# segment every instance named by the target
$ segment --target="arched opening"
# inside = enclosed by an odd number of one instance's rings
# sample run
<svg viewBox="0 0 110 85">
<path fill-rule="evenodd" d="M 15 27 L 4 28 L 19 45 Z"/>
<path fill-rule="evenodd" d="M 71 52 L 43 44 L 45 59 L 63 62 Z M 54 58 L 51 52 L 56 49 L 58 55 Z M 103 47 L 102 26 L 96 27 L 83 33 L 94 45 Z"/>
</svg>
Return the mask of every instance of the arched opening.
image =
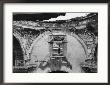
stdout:
<svg viewBox="0 0 110 85">
<path fill-rule="evenodd" d="M 23 63 L 24 59 L 23 56 L 23 52 L 20 44 L 18 40 L 14 35 L 13 38 L 13 66 L 17 67 L 18 66 L 24 66 L 24 61 Z"/>
<path fill-rule="evenodd" d="M 65 33 L 61 31 L 62 32 L 58 31 L 60 32 L 53 32 L 52 34 L 48 32 L 44 32 L 46 33 L 40 35 L 33 43 L 31 46 L 30 50 L 29 54 L 30 52 L 31 63 L 33 64 L 37 64 L 39 65 L 38 61 L 42 61 L 44 60 L 48 62 L 48 58 L 47 57 L 54 59 L 54 61 L 57 61 L 58 59 L 58 63 L 62 64 L 60 65 L 56 65 L 56 63 L 52 62 L 50 63 L 52 64 L 48 64 L 47 67 L 50 67 L 52 71 L 53 72 L 58 68 L 59 71 L 55 71 L 56 72 L 57 72 L 61 71 L 59 69 L 62 69 L 62 65 L 63 66 L 67 67 L 67 63 L 70 62 L 70 64 L 72 67 L 72 72 L 81 72 L 82 69 L 80 67 L 80 63 L 85 61 L 85 59 L 87 56 L 87 50 L 86 50 L 87 48 L 83 41 L 81 41 L 80 37 L 79 39 L 77 35 L 73 34 Z M 58 40 L 60 39 L 63 39 L 62 35 L 63 36 L 64 36 L 64 34 L 67 39 L 66 44 L 63 44 L 62 40 Z M 67 61 L 65 65 L 65 63 L 60 63 L 63 59 L 66 59 L 63 57 L 66 57 Z M 52 40 L 54 41 L 54 44 L 50 45 Z M 55 36 L 55 38 L 51 39 L 51 36 Z M 58 47 L 59 49 L 60 47 L 60 53 L 58 53 L 59 51 Z M 47 59 L 47 60 L 45 59 L 46 57 Z M 59 44 L 60 42 L 60 46 Z M 57 60 L 56 58 L 57 56 Z M 58 36 L 60 37 L 57 37 Z M 54 54 L 56 55 L 53 55 Z M 61 58 L 61 61 L 60 60 Z"/>
</svg>

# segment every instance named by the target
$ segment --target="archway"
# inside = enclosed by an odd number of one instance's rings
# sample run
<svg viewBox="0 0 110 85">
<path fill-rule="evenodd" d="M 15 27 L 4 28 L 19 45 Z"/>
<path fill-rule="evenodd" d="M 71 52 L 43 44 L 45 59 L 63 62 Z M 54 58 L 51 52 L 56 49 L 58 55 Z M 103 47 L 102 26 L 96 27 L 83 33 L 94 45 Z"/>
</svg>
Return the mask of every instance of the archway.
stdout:
<svg viewBox="0 0 110 85">
<path fill-rule="evenodd" d="M 18 39 L 13 35 L 13 66 L 24 66 L 24 62 L 23 53 L 21 46 Z"/>
<path fill-rule="evenodd" d="M 67 39 L 67 55 L 66 57 L 68 58 L 72 65 L 74 69 L 73 68 L 74 72 L 80 72 L 75 70 L 78 69 L 76 70 L 80 70 L 81 69 L 76 67 L 80 67 L 80 64 L 82 61 L 83 63 L 87 56 L 87 48 L 85 44 L 81 38 L 80 40 L 80 37 L 75 34 L 73 34 L 65 32 L 60 31 L 56 33 L 54 32 L 53 31 L 53 35 L 66 35 Z M 32 64 L 36 64 L 36 63 L 39 64 L 37 61 L 40 60 L 44 60 L 44 61 L 50 57 L 49 44 L 48 39 L 49 41 L 49 35 L 52 35 L 52 33 L 51 33 L 47 31 L 47 32 L 44 33 L 39 36 L 38 37 L 33 43 L 31 46 L 29 53 L 30 55 L 31 62 Z"/>
<path fill-rule="evenodd" d="M 61 32 L 61 34 L 65 34 L 69 36 L 71 36 L 71 38 L 74 37 L 72 38 L 77 39 L 77 41 L 81 44 L 84 49 L 84 51 L 86 55 L 86 58 L 88 54 L 87 49 L 87 47 L 82 39 L 77 35 L 73 33 L 69 32 Z M 48 36 L 53 33 L 49 32 L 51 31 L 47 31 L 43 33 L 38 36 L 30 47 L 29 52 L 29 54 L 32 52 L 33 47 L 39 40 L 45 36 L 44 42 L 45 40 L 47 42 L 46 45 L 48 42 Z M 60 34 L 60 33 L 59 32 L 59 34 Z M 29 56 L 30 56 L 31 55 L 29 55 Z"/>
</svg>

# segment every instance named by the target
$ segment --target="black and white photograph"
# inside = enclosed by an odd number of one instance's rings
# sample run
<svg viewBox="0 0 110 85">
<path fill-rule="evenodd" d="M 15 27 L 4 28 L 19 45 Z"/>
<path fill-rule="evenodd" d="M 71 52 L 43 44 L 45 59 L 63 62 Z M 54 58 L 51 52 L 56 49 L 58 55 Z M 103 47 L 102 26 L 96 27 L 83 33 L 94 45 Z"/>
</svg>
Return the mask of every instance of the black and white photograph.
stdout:
<svg viewBox="0 0 110 85">
<path fill-rule="evenodd" d="M 107 35 L 108 29 L 107 31 L 108 25 L 107 16 L 107 4 L 51 4 L 35 4 L 37 3 L 29 4 L 17 4 L 11 3 L 9 4 L 5 4 L 4 7 L 4 63 L 4 82 L 9 83 L 90 83 L 107 82 L 108 69 L 107 65 L 108 61 L 107 52 Z"/>
<path fill-rule="evenodd" d="M 37 12 L 33 13 L 29 12 L 27 13 L 17 12 L 19 13 L 14 12 L 13 15 L 13 42 L 13 62 L 13 73 L 97 73 L 98 64 L 97 66 L 98 59 L 97 56 L 98 48 L 97 50 L 98 44 L 98 13 L 94 12 L 59 12 L 35 13 Z"/>
</svg>

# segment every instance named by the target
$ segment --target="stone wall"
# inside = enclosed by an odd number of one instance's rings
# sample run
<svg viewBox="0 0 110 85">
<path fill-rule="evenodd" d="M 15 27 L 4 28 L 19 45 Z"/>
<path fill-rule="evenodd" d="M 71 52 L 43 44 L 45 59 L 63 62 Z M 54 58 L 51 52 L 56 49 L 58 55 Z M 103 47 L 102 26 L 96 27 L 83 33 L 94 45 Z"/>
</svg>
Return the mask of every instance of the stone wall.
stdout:
<svg viewBox="0 0 110 85">
<path fill-rule="evenodd" d="M 37 22 L 31 21 L 13 21 L 13 36 L 14 36 L 18 39 L 22 49 L 23 49 L 24 63 L 27 67 L 28 62 L 30 59 L 29 53 L 30 49 L 33 43 L 35 39 L 36 40 L 39 35 L 47 31 L 51 32 L 55 30 L 60 30 L 71 34 L 71 33 L 75 34 L 82 39 L 87 47 L 87 51 L 88 53 L 86 62 L 82 64 L 82 67 L 91 67 L 89 66 L 96 68 L 97 64 L 97 58 L 96 53 L 97 55 L 97 49 L 96 51 L 98 44 L 98 14 L 96 13 L 92 13 L 90 14 L 85 17 L 79 17 L 68 20 L 62 21 L 61 20 L 59 21 L 50 22 L 42 21 L 35 21 Z M 94 63 L 94 67 L 93 65 Z"/>
</svg>

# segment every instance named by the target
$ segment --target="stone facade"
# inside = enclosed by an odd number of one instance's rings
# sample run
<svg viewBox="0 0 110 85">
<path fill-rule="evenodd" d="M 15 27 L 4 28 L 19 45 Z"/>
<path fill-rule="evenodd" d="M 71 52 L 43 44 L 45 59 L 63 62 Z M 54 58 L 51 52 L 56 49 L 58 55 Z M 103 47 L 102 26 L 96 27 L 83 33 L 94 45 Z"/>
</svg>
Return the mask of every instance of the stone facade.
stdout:
<svg viewBox="0 0 110 85">
<path fill-rule="evenodd" d="M 96 62 L 97 56 L 97 50 L 96 50 L 98 43 L 98 31 L 97 33 L 98 27 L 98 15 L 94 13 L 94 14 L 87 15 L 86 17 L 73 18 L 73 19 L 62 21 L 47 22 L 45 21 L 39 21 L 33 22 L 35 21 L 13 21 L 13 35 L 18 41 L 19 42 L 22 49 L 23 55 L 23 64 L 25 65 L 20 67 L 26 68 L 31 67 L 30 64 L 31 57 L 30 57 L 33 45 L 34 45 L 33 43 L 38 40 L 47 35 L 45 34 L 47 33 L 51 33 L 49 34 L 56 32 L 60 32 L 60 31 L 67 34 L 74 36 L 82 45 L 86 53 L 86 60 L 80 65 L 83 67 L 96 68 L 97 70 L 97 60 Z M 15 66 L 15 68 L 17 68 L 20 66 Z M 13 57 L 15 57 L 14 55 Z M 47 41 L 48 43 L 48 40 Z"/>
</svg>

